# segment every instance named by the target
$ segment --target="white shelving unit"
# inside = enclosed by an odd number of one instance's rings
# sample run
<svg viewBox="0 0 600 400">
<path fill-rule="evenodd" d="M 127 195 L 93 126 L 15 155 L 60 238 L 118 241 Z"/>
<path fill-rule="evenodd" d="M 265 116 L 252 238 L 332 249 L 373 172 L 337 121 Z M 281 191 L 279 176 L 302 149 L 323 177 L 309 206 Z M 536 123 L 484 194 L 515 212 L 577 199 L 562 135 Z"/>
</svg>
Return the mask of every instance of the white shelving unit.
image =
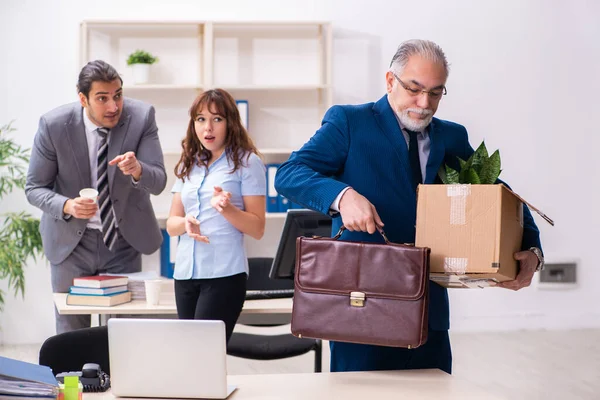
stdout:
<svg viewBox="0 0 600 400">
<path fill-rule="evenodd" d="M 168 213 L 171 197 L 170 190 L 175 180 L 174 167 L 179 158 L 181 140 L 186 132 L 189 107 L 196 96 L 204 90 L 218 87 L 227 90 L 238 100 L 248 100 L 249 114 L 248 131 L 262 154 L 266 164 L 283 162 L 313 135 L 332 100 L 331 54 L 332 32 L 330 22 L 300 22 L 154 21 L 87 20 L 80 24 L 80 68 L 90 60 L 102 59 L 115 66 L 123 78 L 125 95 L 145 101 L 155 106 L 161 144 L 163 148 L 168 176 L 167 189 L 160 195 L 152 199 L 158 218 L 163 220 Z M 286 213 L 268 213 L 265 237 L 260 242 L 247 237 L 248 256 L 274 256 Z M 134 85 L 130 68 L 126 64 L 127 56 L 136 49 L 143 49 L 160 58 L 151 68 L 150 84 Z"/>
</svg>

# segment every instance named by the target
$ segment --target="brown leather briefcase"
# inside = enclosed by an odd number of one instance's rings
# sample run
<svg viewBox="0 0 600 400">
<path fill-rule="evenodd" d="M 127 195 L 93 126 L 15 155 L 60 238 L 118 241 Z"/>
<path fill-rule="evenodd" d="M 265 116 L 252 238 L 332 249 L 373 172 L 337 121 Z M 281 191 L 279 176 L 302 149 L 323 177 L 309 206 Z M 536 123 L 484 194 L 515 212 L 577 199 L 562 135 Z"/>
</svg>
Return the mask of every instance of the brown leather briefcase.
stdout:
<svg viewBox="0 0 600 400">
<path fill-rule="evenodd" d="M 338 240 L 345 228 L 343 226 L 334 238 L 314 238 L 298 237 L 296 245 L 295 286 L 291 326 L 294 336 L 395 347 L 416 348 L 426 342 L 428 329 L 429 271 L 429 257 L 430 249 L 391 243 L 380 229 L 386 243 L 351 242 Z"/>
</svg>

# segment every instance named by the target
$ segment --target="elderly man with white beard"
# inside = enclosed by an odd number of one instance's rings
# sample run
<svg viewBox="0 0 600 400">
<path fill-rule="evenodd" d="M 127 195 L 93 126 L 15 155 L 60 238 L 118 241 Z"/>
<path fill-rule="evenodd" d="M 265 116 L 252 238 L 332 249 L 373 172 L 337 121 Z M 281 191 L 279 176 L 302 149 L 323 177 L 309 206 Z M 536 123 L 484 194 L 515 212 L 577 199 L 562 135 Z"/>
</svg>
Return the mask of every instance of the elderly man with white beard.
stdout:
<svg viewBox="0 0 600 400">
<path fill-rule="evenodd" d="M 291 201 L 333 217 L 332 232 L 337 232 L 342 224 L 347 228 L 340 239 L 367 242 L 383 242 L 383 238 L 375 230 L 382 226 L 390 241 L 398 243 L 415 243 L 416 189 L 419 183 L 431 184 L 440 183 L 437 172 L 444 163 L 459 171 L 459 158 L 466 160 L 474 153 L 464 126 L 434 117 L 441 100 L 447 93 L 446 85 L 449 69 L 445 54 L 437 44 L 424 40 L 410 40 L 400 45 L 385 76 L 387 94 L 376 102 L 359 105 L 337 105 L 330 108 L 325 115 L 321 126 L 310 140 L 278 169 L 275 181 L 276 190 Z M 449 307 L 446 289 L 430 281 L 429 331 L 427 343 L 415 349 L 397 348 L 331 341 L 331 372 L 435 368 L 451 373 L 452 359 L 449 337 Z M 505 282 L 497 286 L 515 290 L 529 285 L 538 265 L 542 265 L 539 232 L 528 209 L 524 206 L 524 230 L 521 250 L 514 255 L 521 265 L 516 281 Z"/>
</svg>

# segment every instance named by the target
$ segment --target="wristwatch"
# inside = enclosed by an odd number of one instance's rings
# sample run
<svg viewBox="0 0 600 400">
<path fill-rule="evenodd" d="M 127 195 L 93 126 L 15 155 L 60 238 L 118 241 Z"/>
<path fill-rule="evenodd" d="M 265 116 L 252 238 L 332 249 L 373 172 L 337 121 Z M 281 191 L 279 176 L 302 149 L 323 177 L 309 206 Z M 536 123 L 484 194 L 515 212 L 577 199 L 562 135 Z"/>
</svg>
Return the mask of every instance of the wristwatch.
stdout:
<svg viewBox="0 0 600 400">
<path fill-rule="evenodd" d="M 537 257 L 539 262 L 538 263 L 536 270 L 536 272 L 542 271 L 543 270 L 545 265 L 544 258 L 544 257 L 540 249 L 536 247 L 532 247 L 528 250 L 534 253 Z"/>
</svg>

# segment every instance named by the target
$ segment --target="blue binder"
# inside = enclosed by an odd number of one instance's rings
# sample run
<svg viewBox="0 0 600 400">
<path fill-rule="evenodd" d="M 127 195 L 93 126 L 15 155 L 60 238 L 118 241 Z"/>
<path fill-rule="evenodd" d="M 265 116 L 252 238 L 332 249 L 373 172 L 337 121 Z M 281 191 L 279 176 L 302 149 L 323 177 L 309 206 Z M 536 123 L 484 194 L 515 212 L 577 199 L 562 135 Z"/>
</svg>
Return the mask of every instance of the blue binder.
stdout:
<svg viewBox="0 0 600 400">
<path fill-rule="evenodd" d="M 57 397 L 59 390 L 58 383 L 52 371 L 49 367 L 30 363 L 4 357 L 0 357 L 0 379 L 3 383 L 0 387 L 0 397 L 4 397 L 4 395 L 25 396 L 53 398 Z"/>
<path fill-rule="evenodd" d="M 160 272 L 162 276 L 172 279 L 174 271 L 174 265 L 175 255 L 173 250 L 171 241 L 173 240 L 177 241 L 179 238 L 171 238 L 165 229 L 161 229 L 163 240 L 160 250 Z"/>
<path fill-rule="evenodd" d="M 275 189 L 274 183 L 277 170 L 280 164 L 267 164 L 266 167 L 267 187 L 266 202 L 266 211 L 270 213 L 275 213 L 280 211 L 280 202 L 279 195 Z"/>
<path fill-rule="evenodd" d="M 286 212 L 290 209 L 291 203 L 288 199 L 281 195 L 279 195 L 279 212 Z"/>
</svg>

